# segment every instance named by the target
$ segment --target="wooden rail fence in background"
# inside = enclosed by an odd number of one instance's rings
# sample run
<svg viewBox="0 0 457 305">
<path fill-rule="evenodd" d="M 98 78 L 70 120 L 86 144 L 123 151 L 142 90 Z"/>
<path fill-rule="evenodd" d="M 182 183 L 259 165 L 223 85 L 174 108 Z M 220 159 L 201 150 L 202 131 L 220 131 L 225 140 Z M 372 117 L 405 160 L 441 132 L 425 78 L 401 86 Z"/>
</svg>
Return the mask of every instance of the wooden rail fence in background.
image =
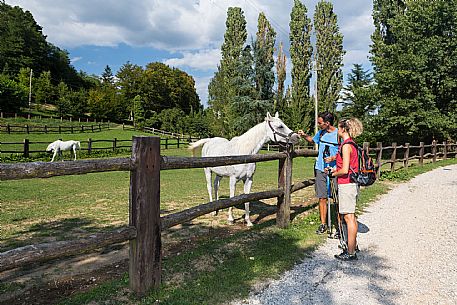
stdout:
<svg viewBox="0 0 457 305">
<path fill-rule="evenodd" d="M 95 125 L 63 126 L 51 126 L 43 125 L 45 126 L 29 125 L 9 125 L 11 124 L 1 125 L 0 123 L 0 133 L 5 133 L 9 134 L 16 133 L 23 133 L 27 134 L 36 133 L 42 133 L 46 134 L 51 133 L 75 133 L 100 132 L 103 130 L 109 130 L 110 126 L 109 123 L 100 123 Z"/>
<path fill-rule="evenodd" d="M 83 253 L 114 243 L 130 241 L 129 262 L 129 280 L 131 289 L 140 296 L 144 295 L 152 288 L 158 288 L 160 284 L 162 264 L 161 232 L 166 229 L 220 209 L 231 207 L 241 203 L 277 197 L 277 225 L 282 228 L 287 227 L 290 221 L 290 211 L 291 193 L 314 184 L 314 179 L 309 179 L 292 184 L 292 159 L 299 156 L 318 156 L 315 150 L 299 150 L 255 155 L 199 158 L 163 156 L 160 155 L 161 142 L 159 137 L 133 137 L 132 153 L 131 158 L 121 158 L 86 160 L 53 163 L 43 162 L 0 164 L 0 180 L 8 180 L 50 177 L 112 171 L 130 171 L 129 225 L 111 232 L 94 234 L 83 239 L 46 243 L 27 246 L 0 253 L 0 272 L 46 260 Z M 208 167 L 270 161 L 279 159 L 278 174 L 278 187 L 274 189 L 218 200 L 187 209 L 180 212 L 160 217 L 160 171 L 165 170 Z M 439 155 L 444 159 L 451 157 L 457 157 L 456 144 L 439 144 L 435 142 L 430 145 L 421 144 L 416 147 L 406 144 L 402 146 L 393 145 L 385 148 L 379 142 L 376 148 L 370 148 L 368 144 L 363 144 L 367 152 L 375 153 L 378 166 L 391 163 L 391 170 L 395 169 L 395 163 L 402 162 L 403 167 L 409 160 L 418 159 L 421 165 L 425 158 L 431 158 L 434 163 Z M 390 161 L 382 161 L 386 150 L 392 150 Z M 420 154 L 409 157 L 411 149 L 417 149 Z M 402 149 L 406 150 L 400 160 L 396 158 Z M 431 153 L 424 153 L 426 148 L 431 148 Z"/>
<path fill-rule="evenodd" d="M 21 142 L 0 142 L 0 153 L 9 154 L 19 154 L 28 159 L 32 153 L 46 153 L 45 149 L 50 142 L 36 141 L 30 141 L 29 139 L 25 139 Z M 90 138 L 86 141 L 81 141 L 81 150 L 90 154 L 94 151 L 101 150 L 110 150 L 115 151 L 119 149 L 126 149 L 131 150 L 132 144 L 132 140 L 123 140 L 115 138 L 109 140 L 105 139 L 94 140 Z M 161 146 L 165 149 L 187 147 L 190 141 L 197 140 L 194 138 L 181 138 L 161 138 Z M 100 147 L 100 143 L 108 143 L 107 146 Z M 32 146 L 36 147 L 40 148 L 32 149 Z M 8 148 L 3 148 L 8 145 Z"/>
</svg>

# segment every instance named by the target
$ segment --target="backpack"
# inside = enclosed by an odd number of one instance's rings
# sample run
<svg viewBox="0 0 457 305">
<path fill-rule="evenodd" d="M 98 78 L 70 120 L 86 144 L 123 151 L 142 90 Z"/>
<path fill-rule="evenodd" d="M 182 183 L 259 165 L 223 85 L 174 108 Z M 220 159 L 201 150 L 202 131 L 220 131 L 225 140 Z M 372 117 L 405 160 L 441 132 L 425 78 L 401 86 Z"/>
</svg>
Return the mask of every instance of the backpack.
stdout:
<svg viewBox="0 0 457 305">
<path fill-rule="evenodd" d="M 377 180 L 376 174 L 376 170 L 373 162 L 371 157 L 369 157 L 365 150 L 354 142 L 351 141 L 343 144 L 350 144 L 356 148 L 358 156 L 358 172 L 356 172 L 351 168 L 352 173 L 349 174 L 351 183 L 352 182 L 362 186 L 368 186 L 373 184 Z M 342 145 L 341 147 L 340 154 L 342 158 Z"/>
</svg>

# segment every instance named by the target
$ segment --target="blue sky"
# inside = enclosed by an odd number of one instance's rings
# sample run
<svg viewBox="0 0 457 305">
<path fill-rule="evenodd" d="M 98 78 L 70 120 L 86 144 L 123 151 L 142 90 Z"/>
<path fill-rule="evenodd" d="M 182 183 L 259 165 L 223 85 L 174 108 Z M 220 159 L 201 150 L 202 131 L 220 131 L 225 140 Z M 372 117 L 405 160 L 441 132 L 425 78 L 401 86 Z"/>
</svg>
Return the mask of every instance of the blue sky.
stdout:
<svg viewBox="0 0 457 305">
<path fill-rule="evenodd" d="M 203 104 L 207 105 L 207 86 L 214 73 L 220 60 L 220 47 L 223 41 L 227 7 L 238 6 L 243 9 L 246 19 L 250 42 L 256 31 L 258 14 L 263 11 L 277 32 L 277 44 L 282 41 L 288 57 L 289 44 L 288 38 L 290 15 L 294 0 L 138 0 L 134 1 L 120 0 L 80 0 L 74 1 L 52 0 L 5 0 L 9 5 L 17 5 L 31 12 L 38 24 L 42 26 L 48 41 L 69 52 L 73 66 L 90 74 L 101 75 L 106 65 L 110 66 L 114 73 L 128 61 L 141 66 L 157 61 L 182 69 L 194 77 L 197 91 Z M 344 37 L 344 47 L 346 51 L 343 70 L 345 77 L 355 63 L 361 64 L 367 69 L 372 69 L 368 59 L 369 54 L 370 36 L 373 31 L 373 25 L 371 16 L 372 0 L 333 0 L 334 9 L 338 17 L 340 29 Z M 301 0 L 308 9 L 308 14 L 311 19 L 317 0 Z M 289 56 L 287 62 L 287 70 L 290 71 L 291 65 Z M 290 72 L 285 83 L 290 84 Z"/>
</svg>

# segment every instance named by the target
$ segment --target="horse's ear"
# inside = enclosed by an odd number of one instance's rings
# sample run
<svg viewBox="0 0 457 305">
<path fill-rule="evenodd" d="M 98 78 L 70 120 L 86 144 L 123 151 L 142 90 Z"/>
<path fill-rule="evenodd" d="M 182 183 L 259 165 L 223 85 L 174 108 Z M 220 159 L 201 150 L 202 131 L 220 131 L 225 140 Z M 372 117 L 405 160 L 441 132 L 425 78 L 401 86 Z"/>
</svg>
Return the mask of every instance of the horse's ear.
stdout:
<svg viewBox="0 0 457 305">
<path fill-rule="evenodd" d="M 267 112 L 266 118 L 267 120 L 271 120 L 271 116 L 269 112 Z"/>
<path fill-rule="evenodd" d="M 279 118 L 279 113 L 277 111 L 275 114 L 275 118 Z"/>
</svg>

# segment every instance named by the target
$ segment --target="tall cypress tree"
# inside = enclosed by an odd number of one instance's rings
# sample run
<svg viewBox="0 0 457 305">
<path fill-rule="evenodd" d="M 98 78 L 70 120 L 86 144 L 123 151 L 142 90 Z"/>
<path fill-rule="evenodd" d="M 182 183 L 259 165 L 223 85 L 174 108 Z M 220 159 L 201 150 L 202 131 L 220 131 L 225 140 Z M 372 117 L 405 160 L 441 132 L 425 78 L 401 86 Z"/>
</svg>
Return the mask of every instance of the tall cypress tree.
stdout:
<svg viewBox="0 0 457 305">
<path fill-rule="evenodd" d="M 337 21 L 337 17 L 333 10 L 333 5 L 329 2 L 322 0 L 316 6 L 314 17 L 314 25 L 316 36 L 316 48 L 315 57 L 317 72 L 317 93 L 319 106 L 318 107 L 319 111 L 329 111 L 334 112 L 336 108 L 336 103 L 343 85 L 343 76 L 342 71 L 344 50 L 343 49 L 343 35 L 340 33 Z"/>
<path fill-rule="evenodd" d="M 228 136 L 231 132 L 230 113 L 234 99 L 239 93 L 239 89 L 235 85 L 235 79 L 237 76 L 240 56 L 247 38 L 246 22 L 243 11 L 238 7 L 230 7 L 227 12 L 226 29 L 224 37 L 224 41 L 221 47 L 222 59 L 214 76 L 211 80 L 208 87 L 209 96 L 208 105 L 212 108 L 214 116 L 212 124 L 214 134 Z"/>
<path fill-rule="evenodd" d="M 256 35 L 256 40 L 254 46 L 254 55 L 255 77 L 256 89 L 258 93 L 258 99 L 263 100 L 273 100 L 273 88 L 275 79 L 273 70 L 274 64 L 274 57 L 273 59 L 276 33 L 263 12 L 259 14 L 258 21 L 258 29 Z"/>
<path fill-rule="evenodd" d="M 309 95 L 309 90 L 311 74 L 311 66 L 312 48 L 310 38 L 312 25 L 310 20 L 307 16 L 307 9 L 303 3 L 299 0 L 294 0 L 294 5 L 291 12 L 290 31 L 290 53 L 292 64 L 292 75 L 291 106 L 288 110 L 288 122 L 292 128 L 301 128 L 306 130 L 310 129 L 314 119 L 312 102 Z"/>
<path fill-rule="evenodd" d="M 286 77 L 286 56 L 283 51 L 283 45 L 281 41 L 279 48 L 277 56 L 276 66 L 277 80 L 277 91 L 275 103 L 274 111 L 279 111 L 282 116 L 285 106 L 285 102 L 286 100 L 284 96 L 284 84 Z"/>
</svg>

